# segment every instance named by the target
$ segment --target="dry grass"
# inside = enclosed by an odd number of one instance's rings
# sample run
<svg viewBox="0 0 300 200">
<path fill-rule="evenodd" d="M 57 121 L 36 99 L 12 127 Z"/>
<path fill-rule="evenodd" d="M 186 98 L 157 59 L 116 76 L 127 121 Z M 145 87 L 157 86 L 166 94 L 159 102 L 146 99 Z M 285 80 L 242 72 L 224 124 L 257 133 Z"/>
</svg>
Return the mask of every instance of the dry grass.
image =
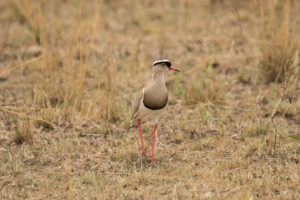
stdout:
<svg viewBox="0 0 300 200">
<path fill-rule="evenodd" d="M 224 88 L 221 88 L 220 84 L 218 83 L 214 83 L 213 81 L 209 80 L 208 81 L 198 82 L 194 82 L 188 83 L 184 91 L 183 98 L 185 104 L 187 105 L 191 105 L 196 104 L 200 102 L 204 103 L 208 103 L 219 104 L 224 102 L 225 94 Z"/>
<path fill-rule="evenodd" d="M 300 117 L 299 56 L 294 49 L 299 42 L 299 1 L 265 1 L 265 5 L 255 1 L 170 0 L 160 1 L 68 1 L 41 1 L 2 0 L 0 4 L 0 56 L 0 199 L 300 199 L 299 163 L 300 159 L 299 130 Z M 181 70 L 180 74 L 167 73 L 166 77 L 169 94 L 169 106 L 159 125 L 154 165 L 150 166 L 152 124 L 143 125 L 144 141 L 147 155 L 144 159 L 140 154 L 140 141 L 137 129 L 128 129 L 132 98 L 151 76 L 151 62 L 161 58 L 167 58 Z M 264 34 L 261 28 L 263 22 Z"/>
<path fill-rule="evenodd" d="M 15 141 L 17 144 L 21 144 L 25 142 L 29 142 L 31 140 L 33 136 L 32 134 L 30 120 L 27 118 L 19 119 L 19 117 L 16 123 L 17 123 L 15 129 Z"/>
<path fill-rule="evenodd" d="M 262 67 L 263 75 L 267 82 L 284 82 L 288 72 L 295 71 L 295 69 L 291 69 L 298 41 L 293 38 L 290 33 L 290 0 L 280 1 L 276 1 L 271 0 L 267 1 L 261 1 L 260 9 L 261 11 L 261 18 L 263 29 L 263 33 L 262 50 L 263 54 L 262 63 Z"/>
</svg>

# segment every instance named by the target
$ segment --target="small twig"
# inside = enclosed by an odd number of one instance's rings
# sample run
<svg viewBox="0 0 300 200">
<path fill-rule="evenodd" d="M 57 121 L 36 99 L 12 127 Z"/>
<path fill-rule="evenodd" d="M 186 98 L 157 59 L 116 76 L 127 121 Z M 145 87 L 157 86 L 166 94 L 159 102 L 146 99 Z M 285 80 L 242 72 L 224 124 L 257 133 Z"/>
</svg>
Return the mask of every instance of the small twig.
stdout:
<svg viewBox="0 0 300 200">
<path fill-rule="evenodd" d="M 278 133 L 277 127 L 274 121 L 274 118 L 278 109 L 278 108 L 281 103 L 287 96 L 289 85 L 290 84 L 288 84 L 292 76 L 293 70 L 296 69 L 296 68 L 298 64 L 298 51 L 296 51 L 295 55 L 295 59 L 293 64 L 291 68 L 288 72 L 285 73 L 285 79 L 283 89 L 281 93 L 281 96 L 274 108 L 272 113 L 270 117 L 269 116 L 269 121 L 267 125 L 266 129 L 267 131 L 271 122 L 273 126 L 275 131 L 274 134 L 274 153 L 276 149 L 277 137 L 277 131 Z"/>
<path fill-rule="evenodd" d="M 274 108 L 274 109 L 271 116 L 270 115 L 270 120 L 273 120 L 274 116 L 275 118 L 276 111 L 277 111 L 280 104 L 285 96 L 284 92 L 285 92 L 287 88 L 285 87 L 284 87 L 282 92 L 281 95 L 280 99 L 279 100 Z"/>
<path fill-rule="evenodd" d="M 269 125 L 271 122 L 273 126 L 275 131 L 274 134 L 274 153 L 276 149 L 277 137 L 277 129 L 276 125 L 274 121 L 274 118 L 277 112 L 279 106 L 283 100 L 286 96 L 286 91 L 288 87 L 287 84 L 287 80 L 289 79 L 289 75 L 288 75 L 285 81 L 282 93 L 281 92 L 281 96 L 274 108 L 272 113 L 270 117 L 269 116 L 269 121 L 267 125 L 266 130 L 268 130 L 269 126 Z"/>
</svg>

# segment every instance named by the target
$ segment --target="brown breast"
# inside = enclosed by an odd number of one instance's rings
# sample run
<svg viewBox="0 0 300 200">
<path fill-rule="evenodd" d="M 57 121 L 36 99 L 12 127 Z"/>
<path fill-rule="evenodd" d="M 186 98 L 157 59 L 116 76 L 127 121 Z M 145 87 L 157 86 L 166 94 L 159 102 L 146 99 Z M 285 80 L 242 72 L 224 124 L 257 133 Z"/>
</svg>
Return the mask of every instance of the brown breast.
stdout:
<svg viewBox="0 0 300 200">
<path fill-rule="evenodd" d="M 167 105 L 168 101 L 168 92 L 166 87 L 165 84 L 158 83 L 153 81 L 154 82 L 151 82 L 145 87 L 144 92 L 144 98 L 143 102 L 145 106 L 146 107 L 152 110 L 156 110 L 164 108 Z"/>
</svg>

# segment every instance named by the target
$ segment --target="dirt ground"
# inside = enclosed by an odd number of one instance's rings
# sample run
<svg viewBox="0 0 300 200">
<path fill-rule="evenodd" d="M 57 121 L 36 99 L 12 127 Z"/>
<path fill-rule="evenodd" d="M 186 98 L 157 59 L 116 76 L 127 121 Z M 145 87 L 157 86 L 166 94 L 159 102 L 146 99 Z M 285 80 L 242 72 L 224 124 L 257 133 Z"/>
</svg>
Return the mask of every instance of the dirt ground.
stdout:
<svg viewBox="0 0 300 200">
<path fill-rule="evenodd" d="M 290 2 L 288 32 L 297 50 L 300 37 L 300 0 L 259 1 L 175 0 L 154 1 L 122 0 L 111 1 L 107 0 L 51 0 L 0 0 L 0 199 L 300 199 L 300 88 L 298 79 L 293 83 L 267 81 L 262 69 L 263 51 L 263 36 L 262 11 L 272 19 L 271 2 L 275 3 L 276 25 L 280 26 L 280 18 L 286 5 Z M 178 73 L 169 72 L 165 75 L 169 94 L 169 105 L 159 124 L 155 152 L 155 162 L 150 166 L 153 123 L 142 125 L 147 157 L 143 158 L 138 130 L 129 127 L 132 102 L 138 91 L 151 79 L 153 61 L 167 58 L 182 72 Z M 294 65 L 299 68 L 295 54 Z M 276 52 L 276 48 L 269 50 Z"/>
</svg>

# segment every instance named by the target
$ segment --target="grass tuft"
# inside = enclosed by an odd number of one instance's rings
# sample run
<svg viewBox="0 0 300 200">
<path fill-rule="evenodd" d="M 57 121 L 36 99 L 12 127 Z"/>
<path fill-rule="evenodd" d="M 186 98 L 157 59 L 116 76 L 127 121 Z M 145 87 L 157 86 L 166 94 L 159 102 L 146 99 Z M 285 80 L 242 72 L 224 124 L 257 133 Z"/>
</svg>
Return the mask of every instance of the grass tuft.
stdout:
<svg viewBox="0 0 300 200">
<path fill-rule="evenodd" d="M 15 142 L 18 144 L 23 144 L 25 142 L 29 142 L 33 137 L 32 131 L 31 130 L 31 126 L 30 119 L 26 117 L 22 117 L 24 118 L 18 118 L 16 124 L 17 122 L 15 129 Z"/>
<path fill-rule="evenodd" d="M 105 90 L 104 92 L 103 90 L 103 94 L 99 92 L 98 97 L 98 101 L 97 106 L 99 110 L 98 115 L 100 118 L 106 120 L 110 122 L 116 122 L 120 120 L 121 118 L 121 107 L 116 97 L 115 91 L 109 91 Z"/>
<path fill-rule="evenodd" d="M 256 137 L 261 135 L 265 135 L 266 134 L 267 122 L 268 121 L 262 120 L 258 121 L 251 121 L 247 122 L 244 128 L 244 136 L 251 137 Z"/>
<path fill-rule="evenodd" d="M 265 1 L 261 1 L 260 8 L 261 17 L 261 21 L 263 29 L 262 50 L 263 56 L 261 62 L 262 69 L 262 73 L 264 77 L 267 82 L 284 82 L 288 72 L 290 73 L 293 65 L 292 61 L 296 50 L 296 43 L 290 34 L 290 28 L 289 24 L 290 16 L 290 0 L 285 0 L 284 9 L 277 9 L 275 2 L 271 0 L 268 6 L 265 5 Z M 280 11 L 283 13 L 276 13 Z"/>
</svg>

